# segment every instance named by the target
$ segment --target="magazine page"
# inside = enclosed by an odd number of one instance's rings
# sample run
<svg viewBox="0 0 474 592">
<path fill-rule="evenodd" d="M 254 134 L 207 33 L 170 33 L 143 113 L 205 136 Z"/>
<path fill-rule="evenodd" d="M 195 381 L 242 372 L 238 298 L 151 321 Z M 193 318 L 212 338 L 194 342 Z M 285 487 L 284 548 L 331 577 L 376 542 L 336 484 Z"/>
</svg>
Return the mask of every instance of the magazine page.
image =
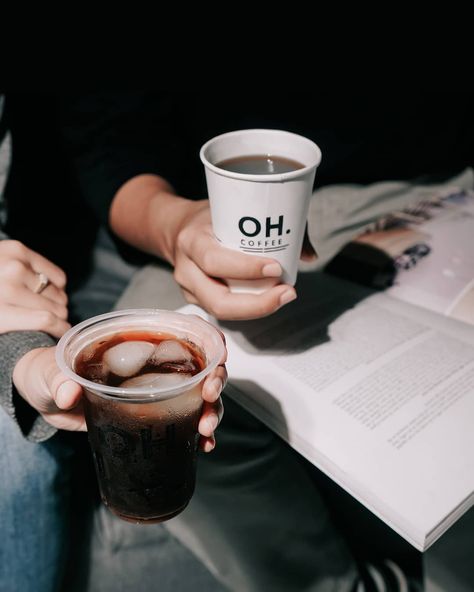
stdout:
<svg viewBox="0 0 474 592">
<path fill-rule="evenodd" d="M 322 273 L 314 273 L 302 278 L 306 285 L 302 297 L 269 317 L 257 321 L 221 323 L 228 345 L 229 394 L 270 427 L 302 454 L 420 550 L 425 549 L 474 502 L 474 432 L 471 427 L 474 414 L 474 328 L 468 325 Z"/>
<path fill-rule="evenodd" d="M 345 246 L 326 268 L 328 272 L 380 289 L 385 289 L 392 296 L 469 323 L 474 324 L 474 192 L 465 190 L 451 190 L 445 193 L 437 193 L 413 207 L 394 212 L 379 219 L 365 232 Z"/>
</svg>

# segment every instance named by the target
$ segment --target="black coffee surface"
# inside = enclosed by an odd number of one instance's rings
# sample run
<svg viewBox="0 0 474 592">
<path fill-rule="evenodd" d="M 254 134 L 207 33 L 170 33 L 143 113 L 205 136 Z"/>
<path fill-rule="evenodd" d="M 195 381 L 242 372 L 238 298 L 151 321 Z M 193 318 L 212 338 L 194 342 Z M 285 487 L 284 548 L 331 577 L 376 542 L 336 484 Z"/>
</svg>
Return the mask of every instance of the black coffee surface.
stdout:
<svg viewBox="0 0 474 592">
<path fill-rule="evenodd" d="M 290 172 L 304 168 L 303 164 L 294 160 L 279 156 L 271 155 L 246 155 L 228 159 L 218 162 L 215 166 L 228 171 L 243 174 L 259 175 L 280 174 Z"/>
</svg>

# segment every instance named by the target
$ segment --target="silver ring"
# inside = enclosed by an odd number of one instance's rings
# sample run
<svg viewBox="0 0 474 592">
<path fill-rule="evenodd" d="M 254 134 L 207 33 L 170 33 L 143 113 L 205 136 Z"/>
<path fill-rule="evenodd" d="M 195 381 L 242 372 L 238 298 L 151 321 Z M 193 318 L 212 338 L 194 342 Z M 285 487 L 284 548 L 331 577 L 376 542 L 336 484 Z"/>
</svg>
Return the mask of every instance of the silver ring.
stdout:
<svg viewBox="0 0 474 592">
<path fill-rule="evenodd" d="M 33 290 L 34 293 L 39 294 L 49 285 L 50 281 L 47 275 L 41 272 L 42 273 L 37 273 L 38 279 L 38 283 L 34 289 Z"/>
</svg>

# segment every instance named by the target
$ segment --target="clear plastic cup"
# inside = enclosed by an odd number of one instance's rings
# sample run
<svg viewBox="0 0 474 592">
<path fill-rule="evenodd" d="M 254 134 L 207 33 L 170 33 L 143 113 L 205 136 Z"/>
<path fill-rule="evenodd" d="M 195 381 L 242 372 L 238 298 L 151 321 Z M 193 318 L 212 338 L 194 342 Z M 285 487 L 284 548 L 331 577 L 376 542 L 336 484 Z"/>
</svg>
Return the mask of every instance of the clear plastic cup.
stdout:
<svg viewBox="0 0 474 592">
<path fill-rule="evenodd" d="M 70 329 L 59 341 L 56 353 L 57 362 L 63 373 L 84 387 L 84 408 L 90 442 L 102 499 L 111 511 L 123 519 L 137 523 L 151 523 L 164 521 L 180 513 L 187 505 L 194 492 L 199 435 L 197 430 L 202 404 L 201 390 L 204 379 L 219 363 L 224 352 L 224 345 L 219 330 L 197 316 L 153 309 L 135 309 L 113 312 L 91 318 Z M 117 334 L 146 334 L 174 336 L 189 343 L 203 358 L 204 368 L 193 376 L 183 379 L 179 385 L 167 386 L 115 387 L 97 383 L 78 375 L 76 365 L 81 352 L 94 350 L 94 343 L 106 341 Z"/>
</svg>

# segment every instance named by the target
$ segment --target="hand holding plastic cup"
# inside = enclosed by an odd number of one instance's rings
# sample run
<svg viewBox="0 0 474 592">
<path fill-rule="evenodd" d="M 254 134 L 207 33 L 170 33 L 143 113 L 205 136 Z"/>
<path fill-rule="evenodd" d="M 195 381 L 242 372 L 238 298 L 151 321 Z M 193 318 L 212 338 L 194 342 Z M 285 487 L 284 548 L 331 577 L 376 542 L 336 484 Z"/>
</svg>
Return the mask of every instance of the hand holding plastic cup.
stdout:
<svg viewBox="0 0 474 592">
<path fill-rule="evenodd" d="M 199 437 L 198 426 L 203 401 L 201 395 L 203 380 L 221 361 L 225 348 L 219 331 L 209 323 L 193 315 L 150 309 L 119 311 L 91 318 L 70 329 L 59 341 L 56 352 L 57 362 L 62 371 L 84 388 L 84 409 L 91 447 L 102 499 L 112 512 L 125 520 L 140 523 L 162 522 L 178 514 L 186 507 L 194 492 Z"/>
<path fill-rule="evenodd" d="M 285 131 L 261 129 L 252 129 L 230 132 L 213 138 L 203 145 L 200 152 L 200 157 L 205 167 L 214 236 L 223 246 L 251 255 L 271 257 L 279 262 L 283 271 L 280 279 L 282 283 L 295 285 L 299 260 L 304 237 L 309 206 L 316 169 L 321 159 L 321 152 L 318 146 L 307 138 Z M 277 280 L 264 279 L 245 282 L 229 279 L 229 286 L 233 292 L 261 292 L 275 284 Z M 239 172 L 239 168 L 226 168 L 229 162 L 238 162 L 250 156 L 250 160 L 266 159 L 270 166 L 257 173 Z M 285 172 L 276 172 L 271 169 L 280 161 L 290 163 Z"/>
</svg>

